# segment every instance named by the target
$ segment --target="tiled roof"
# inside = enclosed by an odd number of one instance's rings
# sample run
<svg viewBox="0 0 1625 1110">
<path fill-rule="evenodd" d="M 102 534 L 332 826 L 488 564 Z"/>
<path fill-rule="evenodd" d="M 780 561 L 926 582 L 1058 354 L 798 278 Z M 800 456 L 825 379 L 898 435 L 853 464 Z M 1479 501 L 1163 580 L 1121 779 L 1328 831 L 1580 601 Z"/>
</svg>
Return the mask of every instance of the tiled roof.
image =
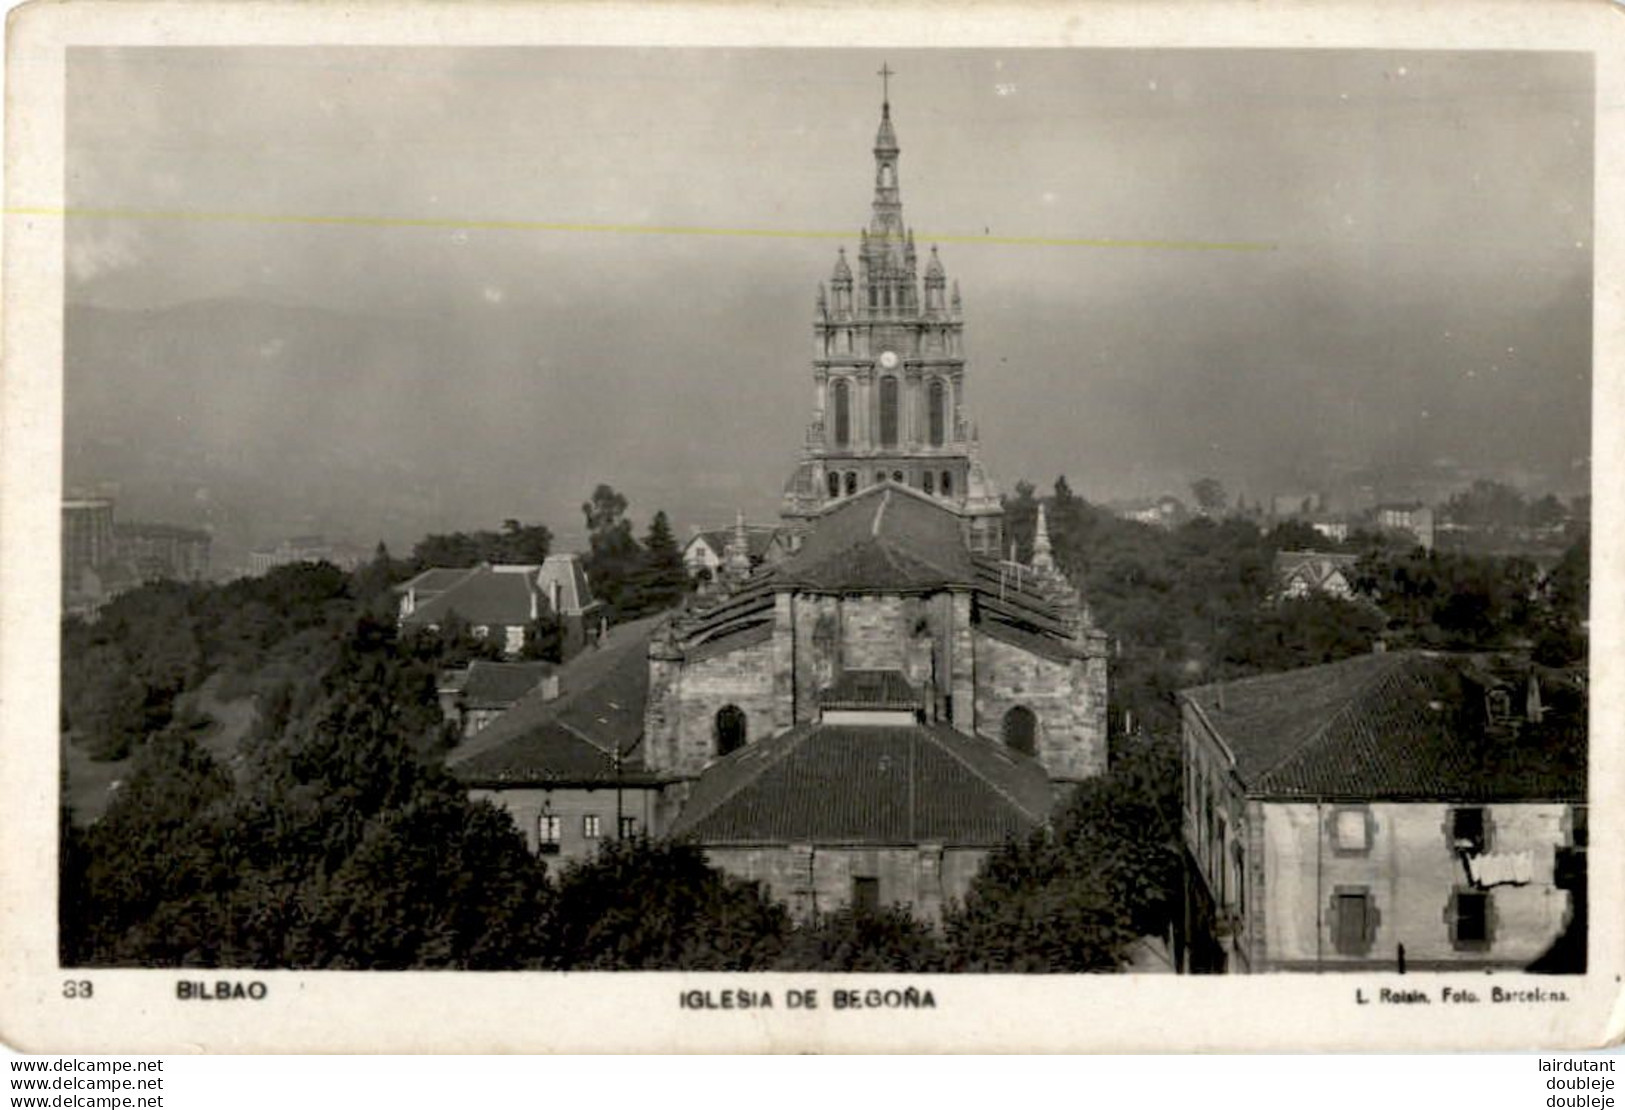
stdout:
<svg viewBox="0 0 1625 1110">
<path fill-rule="evenodd" d="M 396 592 L 403 593 L 415 590 L 420 602 L 444 590 L 472 573 L 475 568 L 429 568 L 410 579 L 394 587 Z"/>
<path fill-rule="evenodd" d="M 532 586 L 530 574 L 513 571 L 497 571 L 487 567 L 478 567 L 425 602 L 420 602 L 411 614 L 403 619 L 409 624 L 434 624 L 445 620 L 454 612 L 472 625 L 498 626 L 522 626 L 532 619 Z"/>
<path fill-rule="evenodd" d="M 840 674 L 832 685 L 819 695 L 819 704 L 826 709 L 903 709 L 916 708 L 923 704 L 920 695 L 900 671 L 892 670 L 846 670 Z"/>
<path fill-rule="evenodd" d="M 774 843 L 855 844 L 903 844 L 933 842 L 961 846 L 992 846 L 1026 834 L 1047 819 L 1052 787 L 1037 762 L 938 724 L 899 727 L 809 724 L 751 745 L 713 764 L 697 782 L 673 829 L 674 836 L 690 836 L 707 845 Z"/>
<path fill-rule="evenodd" d="M 504 708 L 515 704 L 556 667 L 549 662 L 498 662 L 477 660 L 471 662 L 461 688 L 463 703 L 469 708 Z"/>
<path fill-rule="evenodd" d="M 1274 568 L 1276 573 L 1283 576 L 1299 568 L 1310 568 L 1318 578 L 1323 578 L 1333 570 L 1354 567 L 1359 560 L 1355 554 L 1312 551 L 1278 551 L 1275 557 Z"/>
<path fill-rule="evenodd" d="M 906 487 L 884 482 L 838 503 L 818 519 L 798 553 L 779 567 L 781 582 L 819 590 L 878 590 L 911 591 L 954 585 L 970 586 L 975 578 L 976 568 L 963 540 L 959 520 L 950 507 Z"/>
<path fill-rule="evenodd" d="M 1586 759 L 1584 730 L 1559 723 L 1531 726 L 1513 734 L 1490 734 L 1485 725 L 1482 688 L 1471 675 L 1477 665 L 1468 657 L 1425 652 L 1396 652 L 1365 655 L 1333 663 L 1186 690 L 1181 696 L 1196 707 L 1234 755 L 1237 774 L 1250 795 L 1273 797 L 1470 800 L 1581 799 L 1585 796 Z"/>
<path fill-rule="evenodd" d="M 577 781 L 613 782 L 616 751 L 623 758 L 623 778 L 644 774 L 637 751 L 641 740 L 648 683 L 647 649 L 657 617 L 613 627 L 601 647 L 583 652 L 558 669 L 559 697 L 548 702 L 536 687 L 492 724 L 448 753 L 447 766 L 457 778 L 472 785 L 515 785 Z"/>
</svg>

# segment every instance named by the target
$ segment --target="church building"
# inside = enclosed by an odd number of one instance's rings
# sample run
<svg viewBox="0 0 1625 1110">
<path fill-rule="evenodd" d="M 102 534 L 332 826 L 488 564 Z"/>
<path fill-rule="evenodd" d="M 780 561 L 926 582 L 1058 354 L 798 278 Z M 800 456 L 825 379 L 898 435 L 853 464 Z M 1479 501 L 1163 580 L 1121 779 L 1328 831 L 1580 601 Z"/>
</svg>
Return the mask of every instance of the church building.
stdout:
<svg viewBox="0 0 1625 1110">
<path fill-rule="evenodd" d="M 1083 600 L 1055 565 L 1041 509 L 1031 564 L 1001 558 L 1005 523 L 998 489 L 984 467 L 967 409 L 962 303 L 933 247 L 921 275 L 912 234 L 903 221 L 898 172 L 900 151 L 887 99 L 876 139 L 873 209 L 852 270 L 843 250 L 816 301 L 813 420 L 783 500 L 783 557 L 753 563 L 743 526 L 727 547 L 713 590 L 647 629 L 640 732 L 602 747 L 621 784 L 634 784 L 650 830 L 698 842 L 714 865 L 761 884 L 803 918 L 849 905 L 906 904 L 928 921 L 965 890 L 989 852 L 1044 825 L 1067 788 L 1106 769 L 1107 644 Z M 518 818 L 547 821 L 539 791 L 566 779 L 524 764 L 524 752 L 543 752 L 519 707 L 482 733 L 479 758 L 450 761 L 481 794 L 503 803 L 505 784 L 532 791 Z M 549 807 L 582 805 L 582 795 L 547 797 Z M 606 805 L 608 780 L 602 773 L 589 787 Z M 559 674 L 568 693 L 573 663 Z"/>
</svg>

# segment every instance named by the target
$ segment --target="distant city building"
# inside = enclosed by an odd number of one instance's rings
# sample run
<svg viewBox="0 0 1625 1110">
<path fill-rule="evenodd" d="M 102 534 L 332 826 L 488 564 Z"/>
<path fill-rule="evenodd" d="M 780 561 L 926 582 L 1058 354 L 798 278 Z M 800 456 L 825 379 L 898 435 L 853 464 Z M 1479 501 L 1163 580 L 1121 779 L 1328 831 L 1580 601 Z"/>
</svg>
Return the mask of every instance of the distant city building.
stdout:
<svg viewBox="0 0 1625 1110">
<path fill-rule="evenodd" d="M 1357 559 L 1356 555 L 1313 551 L 1281 551 L 1276 554 L 1274 564 L 1277 597 L 1296 599 L 1318 594 L 1347 599 L 1353 597 L 1353 574 Z"/>
<path fill-rule="evenodd" d="M 203 581 L 209 577 L 212 537 L 204 530 L 159 523 L 132 523 L 115 524 L 115 545 L 120 559 L 133 563 L 143 580 L 152 581 L 163 579 L 194 582 Z"/>
<path fill-rule="evenodd" d="M 1309 526 L 1322 536 L 1335 542 L 1344 542 L 1350 534 L 1350 525 L 1346 520 L 1326 518 L 1308 520 Z"/>
<path fill-rule="evenodd" d="M 284 539 L 273 548 L 250 551 L 248 572 L 254 576 L 263 575 L 277 567 L 308 563 L 327 562 L 345 571 L 355 570 L 370 558 L 370 553 L 352 544 L 330 541 L 320 535 L 306 535 Z"/>
<path fill-rule="evenodd" d="M 82 579 L 85 571 L 107 563 L 115 558 L 114 502 L 109 497 L 66 498 L 62 504 L 62 587 L 65 598 L 82 592 Z"/>
<path fill-rule="evenodd" d="M 1270 505 L 1270 515 L 1276 519 L 1297 519 L 1309 517 L 1323 511 L 1323 499 L 1321 493 L 1310 491 L 1299 491 L 1273 495 Z"/>
<path fill-rule="evenodd" d="M 1189 511 L 1182 501 L 1170 494 L 1154 499 L 1112 502 L 1108 507 L 1117 517 L 1166 529 L 1174 528 L 1189 518 Z"/>
<path fill-rule="evenodd" d="M 64 613 L 90 619 L 112 598 L 146 583 L 164 580 L 192 582 L 206 580 L 209 574 L 212 538 L 206 531 L 161 523 L 117 523 L 114 500 L 109 497 L 69 497 L 62 502 L 62 601 Z"/>
<path fill-rule="evenodd" d="M 539 565 L 482 564 L 471 568 L 430 568 L 395 588 L 400 597 L 399 618 L 403 627 L 439 628 L 454 616 L 467 623 L 475 636 L 494 638 L 509 656 L 523 651 L 527 630 L 545 614 L 555 615 L 561 623 L 563 655 L 567 658 L 598 638 L 605 615 L 603 603 L 593 597 L 579 555 L 554 553 Z"/>
<path fill-rule="evenodd" d="M 1478 657 L 1396 651 L 1187 690 L 1181 694 L 1184 772 L 1184 840 L 1189 855 L 1188 928 L 1191 969 L 1228 972 L 1525 968 L 1550 961 L 1584 932 L 1587 827 L 1584 725 L 1555 720 L 1542 705 L 1539 682 L 1529 664 L 1505 666 Z"/>
<path fill-rule="evenodd" d="M 1373 523 L 1384 532 L 1395 533 L 1405 533 L 1414 538 L 1417 544 L 1427 550 L 1432 550 L 1435 544 L 1435 514 L 1432 508 L 1420 502 L 1380 503 L 1372 512 Z"/>
</svg>

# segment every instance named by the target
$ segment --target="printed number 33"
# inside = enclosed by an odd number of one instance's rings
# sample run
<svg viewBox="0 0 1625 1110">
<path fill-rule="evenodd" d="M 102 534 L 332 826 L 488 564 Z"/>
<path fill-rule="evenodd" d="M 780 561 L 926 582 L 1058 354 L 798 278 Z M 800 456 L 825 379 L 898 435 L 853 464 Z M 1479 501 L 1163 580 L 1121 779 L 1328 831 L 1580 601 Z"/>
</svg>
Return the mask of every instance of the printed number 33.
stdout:
<svg viewBox="0 0 1625 1110">
<path fill-rule="evenodd" d="M 62 989 L 63 997 L 69 999 L 88 999 L 93 997 L 93 983 L 89 980 L 68 980 L 63 982 Z"/>
</svg>

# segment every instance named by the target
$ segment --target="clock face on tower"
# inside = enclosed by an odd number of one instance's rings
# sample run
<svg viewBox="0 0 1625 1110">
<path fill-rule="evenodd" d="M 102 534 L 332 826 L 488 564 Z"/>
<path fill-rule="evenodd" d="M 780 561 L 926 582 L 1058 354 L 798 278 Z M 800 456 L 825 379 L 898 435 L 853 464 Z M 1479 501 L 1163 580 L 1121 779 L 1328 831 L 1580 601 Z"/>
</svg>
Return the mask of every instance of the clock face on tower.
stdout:
<svg viewBox="0 0 1625 1110">
<path fill-rule="evenodd" d="M 882 353 L 879 358 L 880 365 L 885 369 L 889 370 L 895 368 L 898 362 L 898 357 L 895 352 L 888 350 Z"/>
</svg>

